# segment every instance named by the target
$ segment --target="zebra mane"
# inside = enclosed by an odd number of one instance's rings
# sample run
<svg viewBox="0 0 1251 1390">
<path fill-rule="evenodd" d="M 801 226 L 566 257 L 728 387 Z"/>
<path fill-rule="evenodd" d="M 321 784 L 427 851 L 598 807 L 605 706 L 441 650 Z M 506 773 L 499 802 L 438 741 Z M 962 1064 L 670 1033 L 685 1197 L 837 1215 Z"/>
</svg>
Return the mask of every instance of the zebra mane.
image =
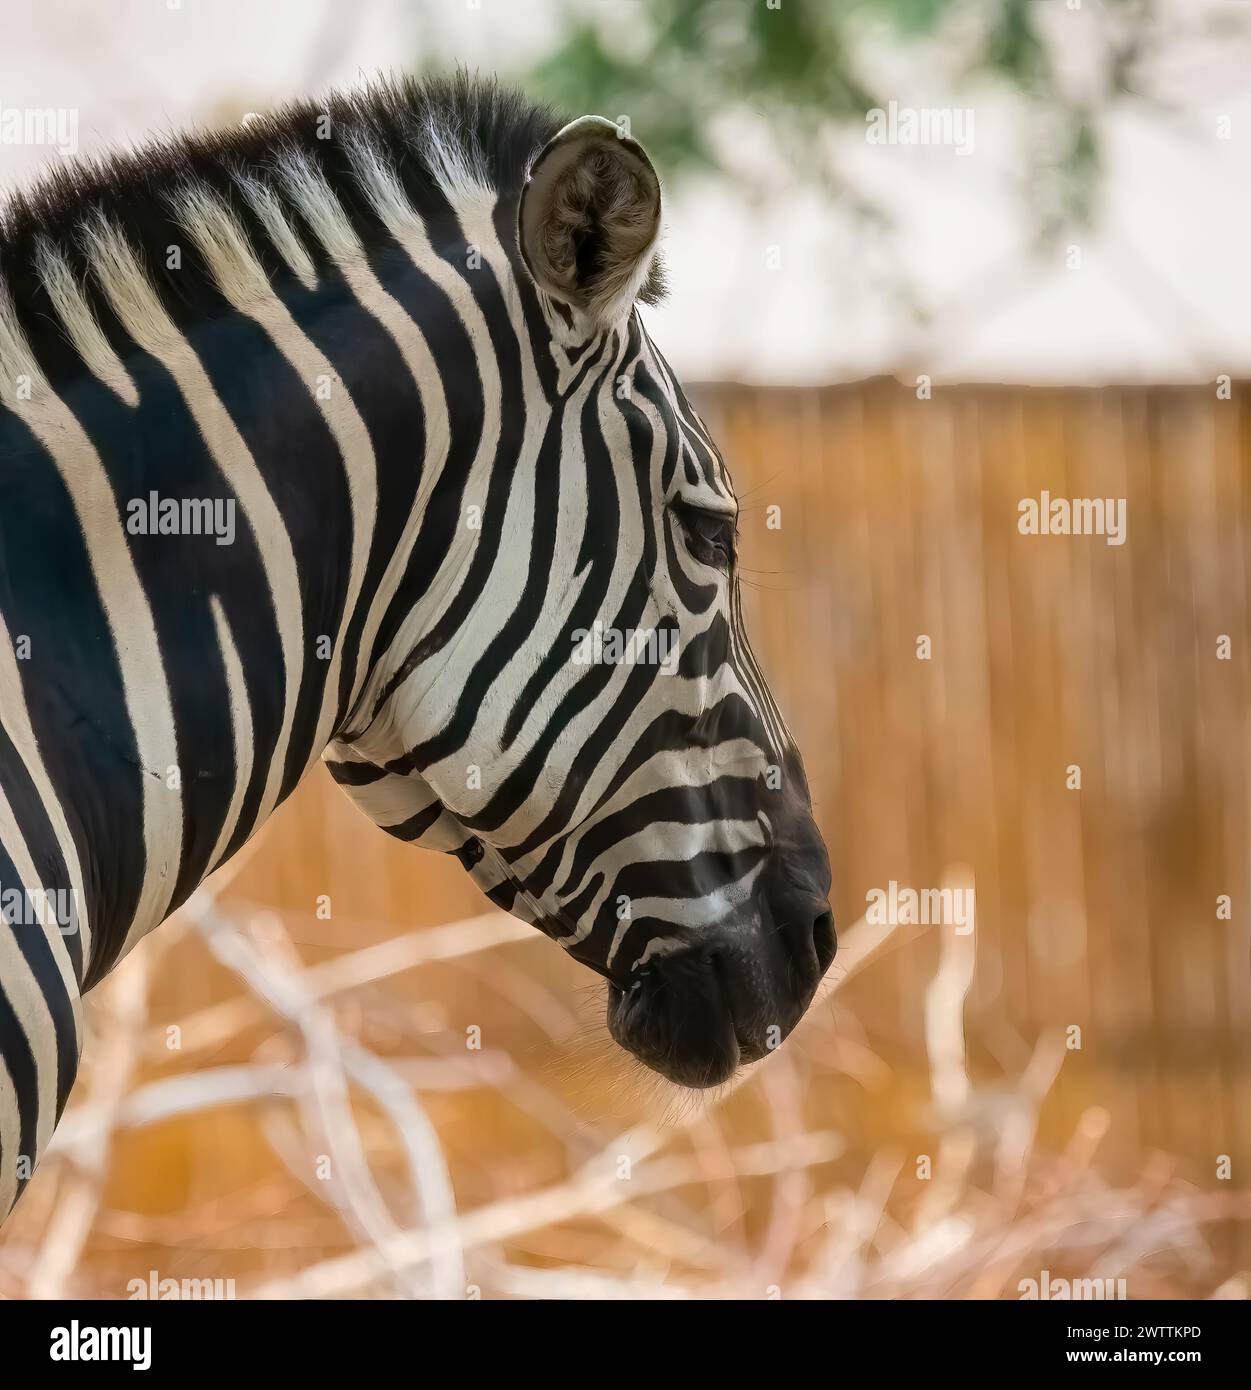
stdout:
<svg viewBox="0 0 1251 1390">
<path fill-rule="evenodd" d="M 286 274 L 313 285 L 321 265 L 362 254 L 389 235 L 396 217 L 416 215 L 430 222 L 473 204 L 490 208 L 498 196 L 522 188 L 532 158 L 563 124 L 558 114 L 512 90 L 462 70 L 449 78 L 387 78 L 359 91 L 294 104 L 227 131 L 199 132 L 161 139 L 136 150 L 66 163 L 0 208 L 0 400 L 11 401 L 14 382 L 24 377 L 36 392 L 80 373 L 83 365 L 125 395 L 133 394 L 121 360 L 130 348 L 224 311 L 262 277 L 267 285 Z"/>
</svg>

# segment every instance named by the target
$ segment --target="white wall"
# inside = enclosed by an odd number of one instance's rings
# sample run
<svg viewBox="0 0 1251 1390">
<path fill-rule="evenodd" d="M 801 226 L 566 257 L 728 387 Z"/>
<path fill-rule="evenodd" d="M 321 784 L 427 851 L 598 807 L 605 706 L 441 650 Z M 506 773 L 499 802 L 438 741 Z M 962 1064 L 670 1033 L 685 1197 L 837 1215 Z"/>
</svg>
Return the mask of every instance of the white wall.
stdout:
<svg viewBox="0 0 1251 1390">
<path fill-rule="evenodd" d="M 860 130 L 839 132 L 831 150 L 840 172 L 890 210 L 897 225 L 893 242 L 869 237 L 817 196 L 781 187 L 754 213 L 733 185 L 687 187 L 669 202 L 667 239 L 673 294 L 651 317 L 657 340 L 687 377 L 803 382 L 854 377 L 881 371 L 929 372 L 938 380 L 1201 380 L 1251 369 L 1251 94 L 1246 44 L 1178 42 L 1156 80 L 1174 103 L 1173 115 L 1126 111 L 1106 130 L 1109 160 L 1099 230 L 1080 239 L 1081 269 L 1032 260 L 1017 155 L 1023 113 L 990 90 L 958 99 L 974 111 L 972 151 L 868 144 Z M 0 0 L 0 119 L 12 108 L 73 107 L 83 154 L 204 119 L 220 119 L 433 55 L 491 70 L 543 49 L 555 32 L 553 0 L 352 0 L 179 0 Z M 904 56 L 885 41 L 867 52 L 881 89 L 904 106 L 950 105 L 941 52 Z M 1053 36 L 1079 82 L 1101 17 L 1096 0 L 1072 12 L 1063 0 L 1045 0 Z M 46 148 L 0 143 L 0 188 L 29 179 L 55 155 Z M 768 127 L 729 120 L 724 137 L 739 155 L 767 168 L 771 155 Z M 922 328 L 887 293 L 894 273 L 905 273 L 934 319 Z M 1235 0 L 1174 0 L 1165 11 L 1190 21 L 1198 12 L 1251 12 Z M 632 0 L 586 0 L 591 8 L 628 25 Z M 636 134 L 646 141 L 646 112 L 632 114 Z M 1217 138 L 1219 118 L 1229 117 L 1232 138 Z"/>
</svg>

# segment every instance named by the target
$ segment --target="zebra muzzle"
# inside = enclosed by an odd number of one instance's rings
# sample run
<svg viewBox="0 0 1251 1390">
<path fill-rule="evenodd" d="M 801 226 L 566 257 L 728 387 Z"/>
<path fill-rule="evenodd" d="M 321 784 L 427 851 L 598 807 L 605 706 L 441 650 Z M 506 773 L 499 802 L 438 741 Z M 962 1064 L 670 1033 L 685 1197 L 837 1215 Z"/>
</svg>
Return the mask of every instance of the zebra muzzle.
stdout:
<svg viewBox="0 0 1251 1390">
<path fill-rule="evenodd" d="M 743 1065 L 760 1060 L 782 1043 L 805 1012 L 837 948 L 829 904 L 822 903 L 803 913 L 803 927 L 760 920 L 749 928 L 717 929 L 709 941 L 654 959 L 627 989 L 611 984 L 607 1012 L 608 1029 L 615 1041 L 650 1068 L 680 1085 L 700 1089 L 723 1084 Z"/>
</svg>

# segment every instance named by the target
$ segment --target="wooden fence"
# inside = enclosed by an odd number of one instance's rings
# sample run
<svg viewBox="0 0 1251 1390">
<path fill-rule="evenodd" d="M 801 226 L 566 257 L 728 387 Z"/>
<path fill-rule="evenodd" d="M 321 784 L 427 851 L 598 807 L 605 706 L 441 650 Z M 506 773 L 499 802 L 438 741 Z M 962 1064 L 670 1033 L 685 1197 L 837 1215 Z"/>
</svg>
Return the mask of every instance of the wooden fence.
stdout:
<svg viewBox="0 0 1251 1390">
<path fill-rule="evenodd" d="M 1019 1085 L 1041 1068 L 1038 1146 L 1061 1155 L 1098 1148 L 1100 1179 L 1144 1193 L 1132 1219 L 1147 1224 L 1164 1167 L 1209 1200 L 1244 1191 L 1251 1158 L 1251 987 L 1248 980 L 1251 476 L 1250 389 L 1080 389 L 936 388 L 930 399 L 884 379 L 817 391 L 708 386 L 693 392 L 741 491 L 747 614 L 760 660 L 803 752 L 833 864 L 835 917 L 844 931 L 863 917 L 873 890 L 974 886 L 976 922 L 959 958 L 938 927 L 906 926 L 837 995 L 777 1073 L 766 1106 L 746 1092 L 702 1138 L 701 1171 L 720 1172 L 724 1143 L 782 1134 L 779 1123 L 836 1128 L 847 1149 L 807 1204 L 776 1205 L 793 1187 L 710 1184 L 706 1206 L 623 1214 L 608 1245 L 575 1222 L 513 1236 L 510 1256 L 530 1266 L 638 1269 L 663 1246 L 665 1269 L 707 1267 L 706 1250 L 784 1249 L 783 1265 L 816 1261 L 818 1290 L 852 1289 L 811 1241 L 842 1239 L 843 1217 L 891 1151 L 906 1173 L 928 1153 L 950 1174 L 952 1123 L 1001 1145 L 1021 1116 Z M 575 1035 L 584 973 L 538 938 L 395 977 L 340 1002 L 338 1021 L 382 1054 L 463 1059 L 465 1029 L 481 1025 L 488 1046 L 477 1082 L 442 1081 L 422 1092 L 463 1208 L 532 1192 L 570 1169 L 612 1092 L 594 1060 L 584 1081 L 551 1089 L 549 1040 Z M 342 1226 L 284 1172 L 299 1146 L 268 1109 L 257 1116 L 235 1105 L 117 1134 L 101 1209 L 80 1259 L 41 1257 L 77 1290 L 119 1290 L 136 1269 L 267 1277 L 344 1249 Z M 276 816 L 224 899 L 271 909 L 306 966 L 484 909 L 459 865 L 380 836 L 318 770 Z M 150 1039 L 135 1066 L 135 1086 L 235 1063 L 270 1066 L 300 1049 L 257 1008 L 227 1002 L 238 983 L 174 924 L 137 952 L 163 951 L 150 973 Z M 1123 502 L 1124 536 L 1021 534 L 1021 503 L 1045 497 Z M 53 1230 L 65 1174 L 38 1174 L 0 1250 L 0 1275 L 28 1267 L 15 1244 Z M 969 1270 L 941 1275 L 930 1291 L 1003 1292 L 1053 1254 L 994 1260 L 969 1248 Z M 1246 1221 L 1216 1223 L 1217 1266 L 1168 1287 L 1207 1291 L 1251 1263 Z M 944 1042 L 937 974 L 976 962 L 967 998 Z M 1114 1202 L 1099 1190 L 1077 1202 L 1074 1231 Z M 914 1181 L 900 1200 L 933 1208 L 937 1195 Z M 942 1095 L 937 1052 L 964 1086 Z M 1018 1198 L 997 1192 L 1009 1221 Z M 383 1145 L 374 1166 L 399 1162 Z"/>
<path fill-rule="evenodd" d="M 949 865 L 967 864 L 975 876 L 978 969 L 966 1014 L 973 1061 L 991 1074 L 1049 1027 L 1080 1028 L 1055 1093 L 1070 1108 L 1106 1103 L 1126 1152 L 1161 1147 L 1214 1166 L 1220 1153 L 1251 1155 L 1251 984 L 1249 978 L 1251 707 L 1248 606 L 1251 571 L 1251 412 L 1246 389 L 1080 389 L 936 388 L 929 400 L 890 380 L 809 392 L 712 387 L 696 394 L 742 493 L 748 562 L 763 571 L 747 605 L 759 653 L 804 753 L 833 860 L 838 920 L 855 920 L 874 886 L 939 885 Z M 856 1015 L 874 1049 L 901 1066 L 922 1051 L 921 995 L 934 960 L 921 942 L 863 981 L 854 994 Z M 1052 497 L 1124 499 L 1125 538 L 1021 534 L 1021 501 Z M 781 529 L 767 529 L 771 505 L 781 506 Z"/>
</svg>

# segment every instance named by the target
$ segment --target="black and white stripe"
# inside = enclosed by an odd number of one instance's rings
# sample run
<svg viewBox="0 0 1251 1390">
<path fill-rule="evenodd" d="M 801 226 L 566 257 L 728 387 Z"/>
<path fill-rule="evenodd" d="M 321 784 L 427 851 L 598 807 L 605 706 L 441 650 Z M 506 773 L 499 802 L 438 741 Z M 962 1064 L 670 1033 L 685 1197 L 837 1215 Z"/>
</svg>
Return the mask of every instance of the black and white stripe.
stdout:
<svg viewBox="0 0 1251 1390">
<path fill-rule="evenodd" d="M 0 931 L 0 1214 L 17 1198 L 66 1101 L 81 1044 L 80 996 L 252 834 L 318 758 L 370 817 L 397 838 L 457 854 L 494 901 L 536 924 L 625 993 L 650 965 L 755 912 L 766 872 L 793 850 L 825 873 L 795 752 L 743 634 L 733 563 L 734 496 L 725 466 L 633 309 L 658 293 L 659 186 L 641 148 L 594 117 L 568 126 L 492 85 L 460 80 L 390 86 L 63 173 L 11 206 L 0 229 L 0 889 L 72 894 L 74 929 L 12 909 Z M 229 545 L 208 534 L 140 535 L 127 528 L 130 504 L 151 495 L 233 504 L 238 526 Z M 676 666 L 575 662 L 573 634 L 595 625 L 676 633 Z"/>
</svg>

